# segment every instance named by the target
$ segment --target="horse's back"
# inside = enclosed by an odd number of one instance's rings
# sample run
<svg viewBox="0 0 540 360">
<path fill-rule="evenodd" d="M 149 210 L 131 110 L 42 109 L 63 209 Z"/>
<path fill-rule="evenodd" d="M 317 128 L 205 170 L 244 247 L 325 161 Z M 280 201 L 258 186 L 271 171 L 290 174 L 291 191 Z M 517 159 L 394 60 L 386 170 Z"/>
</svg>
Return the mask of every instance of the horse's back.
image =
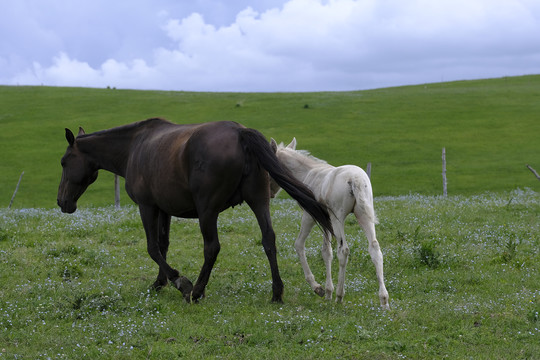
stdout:
<svg viewBox="0 0 540 360">
<path fill-rule="evenodd" d="M 214 157 L 223 158 L 230 160 L 235 160 L 238 156 L 238 150 L 241 150 L 239 138 L 239 129 L 244 128 L 240 124 L 229 121 L 206 123 L 196 128 L 189 138 L 186 143 L 186 151 L 188 151 L 193 155 L 201 154 L 210 155 L 214 160 Z"/>
<path fill-rule="evenodd" d="M 197 207 L 208 206 L 228 207 L 229 199 L 233 198 L 241 178 L 245 160 L 239 140 L 238 130 L 243 126 L 233 122 L 218 122 L 188 125 L 177 125 L 168 122 L 151 128 L 148 132 L 143 134 L 132 154 L 131 169 L 126 178 L 126 186 L 129 187 L 130 196 L 137 202 L 153 203 L 172 215 L 183 217 L 198 217 Z"/>
<path fill-rule="evenodd" d="M 238 130 L 243 127 L 239 124 L 227 121 L 185 125 L 169 123 L 164 121 L 160 126 L 154 126 L 143 131 L 135 143 L 131 152 L 131 165 L 136 166 L 144 163 L 144 169 L 149 169 L 148 175 L 152 176 L 161 172 L 189 174 L 191 171 L 205 169 L 211 172 L 213 168 L 209 164 L 218 166 L 220 161 L 233 162 L 238 158 L 240 148 Z M 138 171 L 144 171 L 141 167 Z"/>
</svg>

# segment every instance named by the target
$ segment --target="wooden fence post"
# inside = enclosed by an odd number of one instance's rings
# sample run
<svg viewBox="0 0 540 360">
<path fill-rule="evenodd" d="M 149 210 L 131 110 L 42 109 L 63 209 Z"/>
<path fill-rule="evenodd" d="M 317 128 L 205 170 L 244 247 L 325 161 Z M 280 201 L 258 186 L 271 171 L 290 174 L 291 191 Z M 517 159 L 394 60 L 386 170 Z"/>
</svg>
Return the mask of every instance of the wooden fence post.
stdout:
<svg viewBox="0 0 540 360">
<path fill-rule="evenodd" d="M 443 196 L 447 197 L 447 184 L 446 165 L 446 151 L 444 146 L 442 149 L 442 169 L 443 189 Z"/>
<path fill-rule="evenodd" d="M 114 179 L 115 185 L 115 208 L 119 209 L 120 207 L 120 189 L 118 175 L 115 175 L 115 181 Z"/>
<path fill-rule="evenodd" d="M 22 178 L 24 174 L 24 170 L 21 174 L 17 184 L 14 192 L 11 199 L 9 204 L 8 209 L 10 209 L 14 201 L 16 194 L 18 191 Z"/>
<path fill-rule="evenodd" d="M 526 166 L 535 176 L 538 180 L 540 180 L 540 176 L 531 166 L 527 164 Z"/>
<path fill-rule="evenodd" d="M 369 179 L 371 179 L 371 162 L 369 162 L 367 163 L 366 172 L 367 174 Z"/>
</svg>

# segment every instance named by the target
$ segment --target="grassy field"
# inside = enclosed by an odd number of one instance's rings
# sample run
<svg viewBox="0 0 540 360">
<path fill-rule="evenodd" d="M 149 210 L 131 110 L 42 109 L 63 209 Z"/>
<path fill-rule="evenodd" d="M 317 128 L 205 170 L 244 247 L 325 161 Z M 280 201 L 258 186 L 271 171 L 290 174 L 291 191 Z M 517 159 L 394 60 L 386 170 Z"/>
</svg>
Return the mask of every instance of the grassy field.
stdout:
<svg viewBox="0 0 540 360">
<path fill-rule="evenodd" d="M 377 230 L 385 260 L 386 281 L 392 310 L 384 311 L 379 308 L 374 269 L 366 249 L 367 241 L 350 217 L 345 227 L 351 248 L 344 304 L 329 303 L 313 294 L 305 280 L 292 245 L 299 229 L 300 212 L 293 201 L 281 198 L 273 202 L 272 215 L 277 235 L 280 268 L 285 285 L 284 304 L 272 304 L 269 268 L 260 241 L 260 234 L 252 214 L 245 205 L 224 212 L 219 221 L 222 249 L 207 289 L 207 297 L 198 305 L 185 304 L 178 291 L 170 287 L 157 294 L 147 290 L 157 274 L 157 267 L 147 255 L 143 230 L 135 207 L 83 209 L 72 215 L 61 214 L 58 210 L 16 209 L 0 211 L 0 359 L 209 359 L 435 359 L 537 359 L 540 353 L 540 220 L 540 195 L 531 189 L 469 196 L 440 197 L 417 195 L 377 198 L 375 204 L 380 220 Z M 196 220 L 173 220 L 170 263 L 193 280 L 202 265 L 202 243 Z M 308 242 L 307 255 L 315 275 L 321 282 L 325 271 L 320 254 L 320 232 L 314 232 Z"/>
<path fill-rule="evenodd" d="M 535 359 L 540 352 L 540 182 L 524 167 L 526 163 L 540 171 L 540 121 L 540 75 L 435 84 L 353 92 L 307 93 L 204 93 L 37 87 L 0 87 L 0 359 L 169 359 L 184 358 L 271 359 L 296 358 L 309 359 L 486 358 Z M 366 249 L 367 241 L 351 217 L 345 223 L 351 250 L 344 304 L 329 303 L 313 294 L 306 282 L 292 245 L 299 230 L 300 212 L 294 202 L 285 198 L 276 199 L 271 207 L 277 236 L 280 268 L 285 285 L 285 304 L 272 304 L 269 269 L 254 217 L 245 205 L 224 211 L 219 221 L 222 250 L 207 289 L 207 296 L 198 306 L 184 303 L 178 291 L 170 287 L 157 294 L 148 290 L 158 271 L 146 252 L 144 233 L 136 207 L 122 194 L 123 208 L 113 209 L 113 176 L 104 171 L 79 202 L 80 208 L 74 215 L 61 214 L 54 203 L 61 171 L 59 162 L 66 146 L 63 127 L 96 131 L 152 117 L 164 117 L 178 124 L 231 119 L 260 130 L 266 137 L 286 142 L 297 136 L 298 146 L 335 165 L 372 163 L 372 184 L 380 223 L 377 233 L 385 259 L 385 273 L 392 311 L 379 309 L 374 269 Z M 202 242 L 197 221 L 176 219 L 172 223 L 170 263 L 194 281 L 202 263 Z M 320 233 L 314 232 L 308 241 L 308 260 L 320 283 L 325 269 L 320 254 Z M 441 147 L 446 147 L 450 197 L 441 198 Z M 21 171 L 25 173 L 12 210 L 6 210 Z"/>
<path fill-rule="evenodd" d="M 540 152 L 538 141 L 540 134 L 540 75 L 497 79 L 433 84 L 353 92 L 289 93 L 204 93 L 44 87 L 0 87 L 0 208 L 8 205 L 21 172 L 25 173 L 14 204 L 14 208 L 54 208 L 61 168 L 59 162 L 67 144 L 64 138 L 64 127 L 75 130 L 80 126 L 91 132 L 153 117 L 164 117 L 174 122 L 185 123 L 221 120 L 234 120 L 260 130 L 267 137 L 286 142 L 297 136 L 299 148 L 305 149 L 335 165 L 354 164 L 364 167 L 371 161 L 373 187 L 376 196 L 415 194 L 433 195 L 442 193 L 441 166 L 441 149 L 446 146 L 449 187 L 449 193 L 468 195 L 491 191 L 508 191 L 521 187 L 540 188 L 539 183 L 525 167 L 527 163 L 540 170 Z M 81 206 L 105 206 L 113 202 L 113 177 L 103 172 L 81 201 Z M 124 203 L 128 203 L 127 196 L 123 194 Z"/>
</svg>

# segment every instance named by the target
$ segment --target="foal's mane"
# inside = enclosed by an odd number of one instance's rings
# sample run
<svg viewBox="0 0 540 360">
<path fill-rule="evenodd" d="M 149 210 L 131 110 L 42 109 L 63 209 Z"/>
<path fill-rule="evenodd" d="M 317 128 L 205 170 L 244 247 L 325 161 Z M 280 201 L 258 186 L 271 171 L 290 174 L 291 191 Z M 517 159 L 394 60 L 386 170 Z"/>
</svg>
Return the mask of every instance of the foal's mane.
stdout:
<svg viewBox="0 0 540 360">
<path fill-rule="evenodd" d="M 320 163 L 327 164 L 327 161 L 320 159 L 312 155 L 311 154 L 308 150 L 296 150 L 296 152 L 303 156 L 303 157 L 308 158 L 316 162 Z"/>
<path fill-rule="evenodd" d="M 279 146 L 279 147 L 283 149 L 287 149 L 290 154 L 297 157 L 301 157 L 305 159 L 308 159 L 314 162 L 321 164 L 328 164 L 326 161 L 315 157 L 307 150 L 295 150 L 285 147 L 282 142 Z"/>
</svg>

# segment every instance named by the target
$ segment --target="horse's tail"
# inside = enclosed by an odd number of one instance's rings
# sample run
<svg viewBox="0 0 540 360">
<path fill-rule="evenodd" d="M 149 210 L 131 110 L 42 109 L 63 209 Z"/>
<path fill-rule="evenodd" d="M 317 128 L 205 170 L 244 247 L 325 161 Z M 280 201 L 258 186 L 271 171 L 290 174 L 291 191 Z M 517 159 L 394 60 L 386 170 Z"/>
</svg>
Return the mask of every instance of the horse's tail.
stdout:
<svg viewBox="0 0 540 360">
<path fill-rule="evenodd" d="M 324 230 L 329 231 L 333 236 L 333 231 L 327 207 L 316 200 L 311 190 L 301 182 L 294 178 L 287 169 L 280 164 L 276 156 L 269 143 L 259 131 L 243 127 L 240 131 L 240 140 L 245 150 L 254 155 L 263 168 L 267 171 L 280 187 L 284 189 L 293 199 L 297 201 L 302 208 L 310 214 L 313 218 Z"/>
</svg>

